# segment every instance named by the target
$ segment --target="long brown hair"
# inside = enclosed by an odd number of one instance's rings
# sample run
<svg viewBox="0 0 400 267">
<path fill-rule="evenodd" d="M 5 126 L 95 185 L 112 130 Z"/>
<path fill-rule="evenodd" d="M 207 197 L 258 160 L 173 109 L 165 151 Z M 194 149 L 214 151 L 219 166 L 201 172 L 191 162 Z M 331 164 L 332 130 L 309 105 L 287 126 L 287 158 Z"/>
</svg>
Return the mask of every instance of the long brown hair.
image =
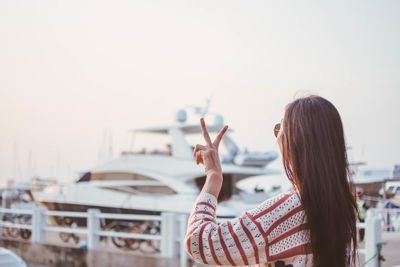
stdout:
<svg viewBox="0 0 400 267">
<path fill-rule="evenodd" d="M 299 193 L 306 216 L 308 229 L 310 230 L 311 243 L 315 267 L 343 267 L 347 265 L 348 250 L 352 249 L 352 259 L 354 265 L 357 245 L 356 217 L 357 208 L 354 196 L 349 181 L 349 169 L 342 123 L 339 113 L 333 104 L 324 98 L 317 96 L 310 96 L 298 99 L 287 105 L 280 136 L 282 148 L 283 163 L 287 176 Z"/>
</svg>

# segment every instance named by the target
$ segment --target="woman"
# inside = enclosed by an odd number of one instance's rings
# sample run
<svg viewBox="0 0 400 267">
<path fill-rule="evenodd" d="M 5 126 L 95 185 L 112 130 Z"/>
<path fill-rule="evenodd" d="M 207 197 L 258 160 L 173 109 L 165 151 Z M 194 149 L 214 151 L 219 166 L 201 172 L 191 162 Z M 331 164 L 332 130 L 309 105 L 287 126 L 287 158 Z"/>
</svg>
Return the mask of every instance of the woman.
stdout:
<svg viewBox="0 0 400 267">
<path fill-rule="evenodd" d="M 350 257 L 354 266 L 357 243 L 356 221 L 357 207 L 348 180 L 348 164 L 342 124 L 338 110 L 327 100 L 318 96 L 311 96 L 295 100 L 287 106 L 282 122 L 276 125 L 274 131 L 282 154 L 284 170 L 293 186 L 293 190 L 267 200 L 252 210 L 243 213 L 241 217 L 220 224 L 216 223 L 217 198 L 222 184 L 222 171 L 218 155 L 218 146 L 228 126 L 224 127 L 212 143 L 202 118 L 201 124 L 206 145 L 196 145 L 194 152 L 196 163 L 204 165 L 207 179 L 190 215 L 185 242 L 187 251 L 195 261 L 210 265 L 251 266 L 302 266 L 335 267 L 350 266 Z"/>
</svg>

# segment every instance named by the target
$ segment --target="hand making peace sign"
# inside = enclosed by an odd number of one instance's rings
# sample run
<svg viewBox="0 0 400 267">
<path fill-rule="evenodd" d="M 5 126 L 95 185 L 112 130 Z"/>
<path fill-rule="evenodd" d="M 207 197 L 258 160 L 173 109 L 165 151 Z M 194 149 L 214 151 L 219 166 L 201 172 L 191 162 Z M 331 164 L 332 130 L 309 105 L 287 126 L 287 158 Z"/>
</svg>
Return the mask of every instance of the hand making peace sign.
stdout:
<svg viewBox="0 0 400 267">
<path fill-rule="evenodd" d="M 206 143 L 205 147 L 204 145 L 196 144 L 193 154 L 195 158 L 197 164 L 203 164 L 205 168 L 206 176 L 213 174 L 218 174 L 222 176 L 222 170 L 219 158 L 218 152 L 218 148 L 221 140 L 228 128 L 228 125 L 224 126 L 215 139 L 212 143 L 206 127 L 205 122 L 203 118 L 201 118 L 200 121 L 202 132 Z"/>
</svg>

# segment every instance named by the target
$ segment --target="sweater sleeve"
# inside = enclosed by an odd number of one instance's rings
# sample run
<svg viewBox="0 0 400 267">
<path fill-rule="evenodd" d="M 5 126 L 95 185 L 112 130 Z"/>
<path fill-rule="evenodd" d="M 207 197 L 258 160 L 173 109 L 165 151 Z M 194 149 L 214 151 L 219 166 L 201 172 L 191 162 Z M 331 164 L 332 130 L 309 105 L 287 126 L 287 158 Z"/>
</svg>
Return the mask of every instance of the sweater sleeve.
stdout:
<svg viewBox="0 0 400 267">
<path fill-rule="evenodd" d="M 220 265 L 237 266 L 250 265 L 269 262 L 283 256 L 291 256 L 278 250 L 271 245 L 278 243 L 287 232 L 297 232 L 292 230 L 292 225 L 285 228 L 286 218 L 294 216 L 301 211 L 301 206 L 296 206 L 295 200 L 284 204 L 290 198 L 291 194 L 282 194 L 266 201 L 250 211 L 245 212 L 239 217 L 220 223 L 216 223 L 216 215 L 217 199 L 211 194 L 203 193 L 197 198 L 189 218 L 187 233 L 185 239 L 185 247 L 190 256 L 197 262 L 210 265 Z M 294 222 L 295 226 L 299 226 L 299 223 Z M 297 219 L 291 221 L 301 221 Z"/>
</svg>

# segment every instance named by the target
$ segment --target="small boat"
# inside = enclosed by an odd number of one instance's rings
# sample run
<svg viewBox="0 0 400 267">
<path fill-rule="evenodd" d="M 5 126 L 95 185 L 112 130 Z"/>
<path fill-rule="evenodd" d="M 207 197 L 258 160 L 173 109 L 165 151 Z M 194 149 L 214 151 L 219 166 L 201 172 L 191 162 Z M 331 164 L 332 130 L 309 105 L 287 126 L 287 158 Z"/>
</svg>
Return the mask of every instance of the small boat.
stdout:
<svg viewBox="0 0 400 267">
<path fill-rule="evenodd" d="M 25 262 L 18 255 L 11 251 L 2 247 L 0 247 L 0 267 L 25 267 L 27 266 Z"/>
</svg>

